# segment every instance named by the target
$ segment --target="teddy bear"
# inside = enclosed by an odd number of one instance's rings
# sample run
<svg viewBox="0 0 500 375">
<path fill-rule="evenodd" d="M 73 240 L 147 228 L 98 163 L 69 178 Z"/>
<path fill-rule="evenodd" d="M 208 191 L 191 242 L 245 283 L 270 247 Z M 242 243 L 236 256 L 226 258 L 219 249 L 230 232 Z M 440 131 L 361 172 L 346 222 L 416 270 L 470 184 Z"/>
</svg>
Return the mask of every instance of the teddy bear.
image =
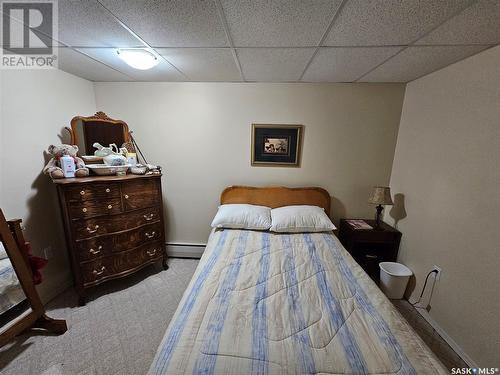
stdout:
<svg viewBox="0 0 500 375">
<path fill-rule="evenodd" d="M 52 157 L 51 159 L 43 169 L 43 173 L 49 175 L 53 179 L 64 178 L 63 170 L 60 168 L 60 164 L 59 160 L 62 156 L 67 155 L 72 156 L 76 164 L 75 177 L 85 177 L 89 175 L 89 169 L 85 167 L 84 161 L 81 158 L 77 157 L 78 150 L 79 150 L 78 146 L 72 145 L 64 144 L 59 146 L 52 145 L 48 147 L 48 152 Z"/>
</svg>

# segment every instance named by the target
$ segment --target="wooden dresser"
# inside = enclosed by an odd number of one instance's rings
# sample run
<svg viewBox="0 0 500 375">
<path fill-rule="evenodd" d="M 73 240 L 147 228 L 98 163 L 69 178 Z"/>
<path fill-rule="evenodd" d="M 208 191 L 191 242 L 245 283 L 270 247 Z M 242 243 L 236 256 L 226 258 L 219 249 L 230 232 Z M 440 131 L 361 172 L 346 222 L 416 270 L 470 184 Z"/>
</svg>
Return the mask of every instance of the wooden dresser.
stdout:
<svg viewBox="0 0 500 375">
<path fill-rule="evenodd" d="M 73 178 L 53 180 L 57 187 L 60 205 L 64 222 L 66 241 L 72 265 L 74 279 L 80 305 L 85 304 L 86 290 L 105 281 L 125 276 L 138 270 L 149 264 L 159 261 L 163 261 L 163 268 L 167 268 L 165 244 L 161 182 L 161 175 L 127 175 L 125 176 L 103 176 L 80 178 Z"/>
</svg>

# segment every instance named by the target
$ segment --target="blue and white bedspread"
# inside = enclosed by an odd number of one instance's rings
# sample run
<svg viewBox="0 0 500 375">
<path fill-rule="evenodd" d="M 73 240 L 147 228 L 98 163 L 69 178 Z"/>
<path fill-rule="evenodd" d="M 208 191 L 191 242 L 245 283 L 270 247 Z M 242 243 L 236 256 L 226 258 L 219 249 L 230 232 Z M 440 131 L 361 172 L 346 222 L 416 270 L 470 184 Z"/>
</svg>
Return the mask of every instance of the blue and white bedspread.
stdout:
<svg viewBox="0 0 500 375">
<path fill-rule="evenodd" d="M 383 294 L 331 233 L 299 234 L 279 234 L 242 230 L 219 230 L 212 232 L 206 250 L 159 347 L 149 373 L 154 374 L 424 374 L 448 373 Z"/>
</svg>

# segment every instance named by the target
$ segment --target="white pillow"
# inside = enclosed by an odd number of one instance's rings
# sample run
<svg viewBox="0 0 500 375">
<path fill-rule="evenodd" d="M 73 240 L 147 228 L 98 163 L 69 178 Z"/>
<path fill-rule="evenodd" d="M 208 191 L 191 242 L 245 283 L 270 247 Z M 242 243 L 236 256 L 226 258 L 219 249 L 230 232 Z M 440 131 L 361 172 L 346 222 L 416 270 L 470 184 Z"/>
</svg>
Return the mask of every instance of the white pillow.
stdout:
<svg viewBox="0 0 500 375">
<path fill-rule="evenodd" d="M 271 226 L 271 210 L 269 207 L 246 204 L 227 204 L 219 206 L 218 211 L 211 224 L 212 228 L 252 229 L 253 230 L 268 230 Z"/>
<path fill-rule="evenodd" d="M 299 205 L 287 206 L 274 209 L 271 210 L 272 225 L 270 230 L 274 232 L 291 233 L 314 232 L 332 231 L 336 228 L 329 218 L 325 213 L 323 208 L 317 206 Z"/>
</svg>

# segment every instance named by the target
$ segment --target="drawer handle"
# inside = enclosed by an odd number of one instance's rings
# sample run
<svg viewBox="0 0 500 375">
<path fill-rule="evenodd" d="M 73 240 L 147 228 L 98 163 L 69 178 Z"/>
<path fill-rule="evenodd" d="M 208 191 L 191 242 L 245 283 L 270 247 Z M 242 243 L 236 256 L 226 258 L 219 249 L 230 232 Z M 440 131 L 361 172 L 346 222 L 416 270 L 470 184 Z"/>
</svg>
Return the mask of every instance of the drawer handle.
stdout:
<svg viewBox="0 0 500 375">
<path fill-rule="evenodd" d="M 93 249 L 94 248 L 89 249 L 89 252 L 94 255 L 99 254 L 101 251 L 102 250 L 102 246 L 100 245 L 97 250 Z"/>
<path fill-rule="evenodd" d="M 107 206 L 108 209 L 112 209 L 113 207 L 111 204 Z"/>
<path fill-rule="evenodd" d="M 146 237 L 148 237 L 150 239 L 154 237 L 156 233 L 155 232 L 155 231 L 151 232 L 152 233 L 147 232 L 145 233 Z"/>
<path fill-rule="evenodd" d="M 152 212 L 151 214 L 147 214 L 143 215 L 143 216 L 146 221 L 150 221 L 154 218 L 154 214 Z"/>
<path fill-rule="evenodd" d="M 366 254 L 365 257 L 369 259 L 377 259 L 378 257 L 379 256 L 368 254 Z"/>
<path fill-rule="evenodd" d="M 88 227 L 85 229 L 89 232 L 87 233 L 93 233 L 97 232 L 97 231 L 99 227 L 99 225 L 95 225 L 94 228 L 95 229 L 90 229 L 92 228 Z"/>
<path fill-rule="evenodd" d="M 147 255 L 151 256 L 151 257 L 155 255 L 157 251 L 157 249 L 153 249 L 152 251 L 150 250 L 147 251 Z"/>
<path fill-rule="evenodd" d="M 86 192 L 83 190 L 81 190 L 80 193 L 80 195 L 83 195 L 81 196 L 85 195 Z"/>
<path fill-rule="evenodd" d="M 87 212 L 87 208 L 82 208 L 82 212 L 85 213 Z"/>
<path fill-rule="evenodd" d="M 125 199 L 129 199 L 129 197 L 126 193 L 124 196 Z"/>
<path fill-rule="evenodd" d="M 102 266 L 100 270 L 93 270 L 93 274 L 96 276 L 98 276 L 102 274 L 103 274 L 106 269 L 105 266 Z"/>
</svg>

